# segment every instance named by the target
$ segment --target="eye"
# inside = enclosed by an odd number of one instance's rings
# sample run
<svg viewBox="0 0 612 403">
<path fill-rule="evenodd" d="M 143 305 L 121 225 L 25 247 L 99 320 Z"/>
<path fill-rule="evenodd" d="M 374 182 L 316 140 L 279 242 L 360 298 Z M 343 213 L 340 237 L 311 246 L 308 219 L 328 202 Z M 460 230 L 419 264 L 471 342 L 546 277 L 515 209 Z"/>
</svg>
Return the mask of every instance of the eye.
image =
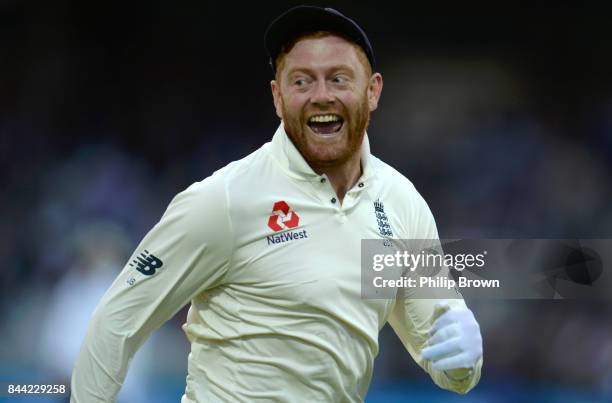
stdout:
<svg viewBox="0 0 612 403">
<path fill-rule="evenodd" d="M 331 80 L 335 83 L 340 84 L 344 84 L 348 81 L 348 77 L 347 77 L 344 75 L 337 75 Z"/>
<path fill-rule="evenodd" d="M 294 80 L 294 85 L 298 87 L 302 87 L 308 84 L 308 81 L 304 78 L 299 78 Z"/>
</svg>

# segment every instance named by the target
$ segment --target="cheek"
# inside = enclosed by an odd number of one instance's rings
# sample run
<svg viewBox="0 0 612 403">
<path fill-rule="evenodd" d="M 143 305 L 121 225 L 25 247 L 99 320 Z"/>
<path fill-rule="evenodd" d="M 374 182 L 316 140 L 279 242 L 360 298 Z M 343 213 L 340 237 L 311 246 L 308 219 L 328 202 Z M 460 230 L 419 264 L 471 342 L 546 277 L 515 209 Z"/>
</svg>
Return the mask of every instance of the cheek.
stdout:
<svg viewBox="0 0 612 403">
<path fill-rule="evenodd" d="M 359 95 L 354 94 L 349 100 L 347 99 L 346 105 L 349 106 L 353 115 L 359 115 L 363 113 L 365 108 L 365 111 L 369 111 L 369 101 L 366 93 L 361 93 L 363 94 Z"/>
<path fill-rule="evenodd" d="M 284 106 L 287 111 L 292 115 L 291 117 L 295 119 L 300 117 L 305 107 L 307 98 L 296 96 L 291 97 L 283 100 Z"/>
</svg>

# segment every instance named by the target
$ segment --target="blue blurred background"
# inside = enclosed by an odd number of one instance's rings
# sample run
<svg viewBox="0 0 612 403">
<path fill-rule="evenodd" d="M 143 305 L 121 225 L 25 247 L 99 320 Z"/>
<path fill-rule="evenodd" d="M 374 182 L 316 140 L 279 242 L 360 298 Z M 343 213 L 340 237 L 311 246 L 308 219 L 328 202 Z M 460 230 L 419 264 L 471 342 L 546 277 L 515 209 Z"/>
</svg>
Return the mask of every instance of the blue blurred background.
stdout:
<svg viewBox="0 0 612 403">
<path fill-rule="evenodd" d="M 295 2 L 238 3 L 195 1 L 150 1 L 146 5 L 57 1 L 51 3 L 2 0 L 0 4 L 0 277 L 0 381 L 66 383 L 90 313 L 139 241 L 160 217 L 173 195 L 268 141 L 278 125 L 268 84 L 272 78 L 263 47 L 263 32 L 270 21 Z M 370 36 L 385 83 L 381 101 L 368 130 L 373 152 L 412 180 L 428 202 L 438 222 L 440 237 L 612 238 L 612 17 L 589 7 L 522 8 L 512 2 L 497 2 L 488 8 L 442 2 L 427 9 L 412 3 L 329 1 L 330 5 L 356 19 Z M 368 402 L 612 402 L 612 308 L 609 302 L 571 300 L 551 301 L 467 301 L 480 322 L 484 338 L 485 358 L 481 383 L 466 397 L 439 390 L 412 360 L 390 329 L 384 328 Z M 178 402 L 183 391 L 189 345 L 180 328 L 186 316 L 186 308 L 159 330 L 136 356 L 121 396 L 123 402 Z"/>
</svg>

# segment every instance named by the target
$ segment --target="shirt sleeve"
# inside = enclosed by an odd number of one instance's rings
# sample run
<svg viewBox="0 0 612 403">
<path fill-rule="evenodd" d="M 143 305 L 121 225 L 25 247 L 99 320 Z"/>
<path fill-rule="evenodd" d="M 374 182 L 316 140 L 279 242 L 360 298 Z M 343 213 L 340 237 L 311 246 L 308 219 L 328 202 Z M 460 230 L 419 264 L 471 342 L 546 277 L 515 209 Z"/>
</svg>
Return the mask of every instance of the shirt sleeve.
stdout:
<svg viewBox="0 0 612 403">
<path fill-rule="evenodd" d="M 228 212 L 228 205 L 224 182 L 216 174 L 202 181 L 194 184 L 174 198 L 161 219 L 144 238 L 123 269 L 99 303 L 92 317 L 72 374 L 71 385 L 71 403 L 114 402 L 124 380 L 133 355 L 152 333 L 184 306 L 197 294 L 221 284 L 229 267 L 233 246 L 233 234 Z"/>
<path fill-rule="evenodd" d="M 421 357 L 421 351 L 426 345 L 432 325 L 431 320 L 436 303 L 447 299 L 451 307 L 466 307 L 465 301 L 457 289 L 416 287 L 414 288 L 399 288 L 394 307 L 390 314 L 388 321 L 415 362 L 428 373 L 434 382 L 441 388 L 463 394 L 469 392 L 479 382 L 482 364 L 482 357 L 469 374 L 457 380 L 453 379 L 446 372 L 432 369 L 431 362 Z M 435 243 L 439 248 L 438 234 L 434 218 L 428 206 L 421 196 L 417 194 L 417 199 L 415 211 L 410 218 L 416 229 L 412 234 L 411 245 L 406 247 L 414 250 L 416 244 L 420 242 L 428 247 Z M 444 265 L 436 275 L 442 277 L 448 277 L 448 268 Z M 423 274 L 418 267 L 414 273 Z"/>
</svg>

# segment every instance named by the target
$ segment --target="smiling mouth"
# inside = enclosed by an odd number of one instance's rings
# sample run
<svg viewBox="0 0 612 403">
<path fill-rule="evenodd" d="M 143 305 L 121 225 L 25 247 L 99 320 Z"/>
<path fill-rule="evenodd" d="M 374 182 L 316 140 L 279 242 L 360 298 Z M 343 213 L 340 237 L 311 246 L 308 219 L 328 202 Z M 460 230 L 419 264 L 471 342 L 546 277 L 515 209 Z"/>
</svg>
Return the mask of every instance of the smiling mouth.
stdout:
<svg viewBox="0 0 612 403">
<path fill-rule="evenodd" d="M 339 115 L 331 114 L 324 115 L 319 115 L 313 116 L 308 120 L 307 124 L 314 133 L 317 134 L 326 136 L 332 135 L 340 131 L 343 125 L 344 121 Z"/>
</svg>

